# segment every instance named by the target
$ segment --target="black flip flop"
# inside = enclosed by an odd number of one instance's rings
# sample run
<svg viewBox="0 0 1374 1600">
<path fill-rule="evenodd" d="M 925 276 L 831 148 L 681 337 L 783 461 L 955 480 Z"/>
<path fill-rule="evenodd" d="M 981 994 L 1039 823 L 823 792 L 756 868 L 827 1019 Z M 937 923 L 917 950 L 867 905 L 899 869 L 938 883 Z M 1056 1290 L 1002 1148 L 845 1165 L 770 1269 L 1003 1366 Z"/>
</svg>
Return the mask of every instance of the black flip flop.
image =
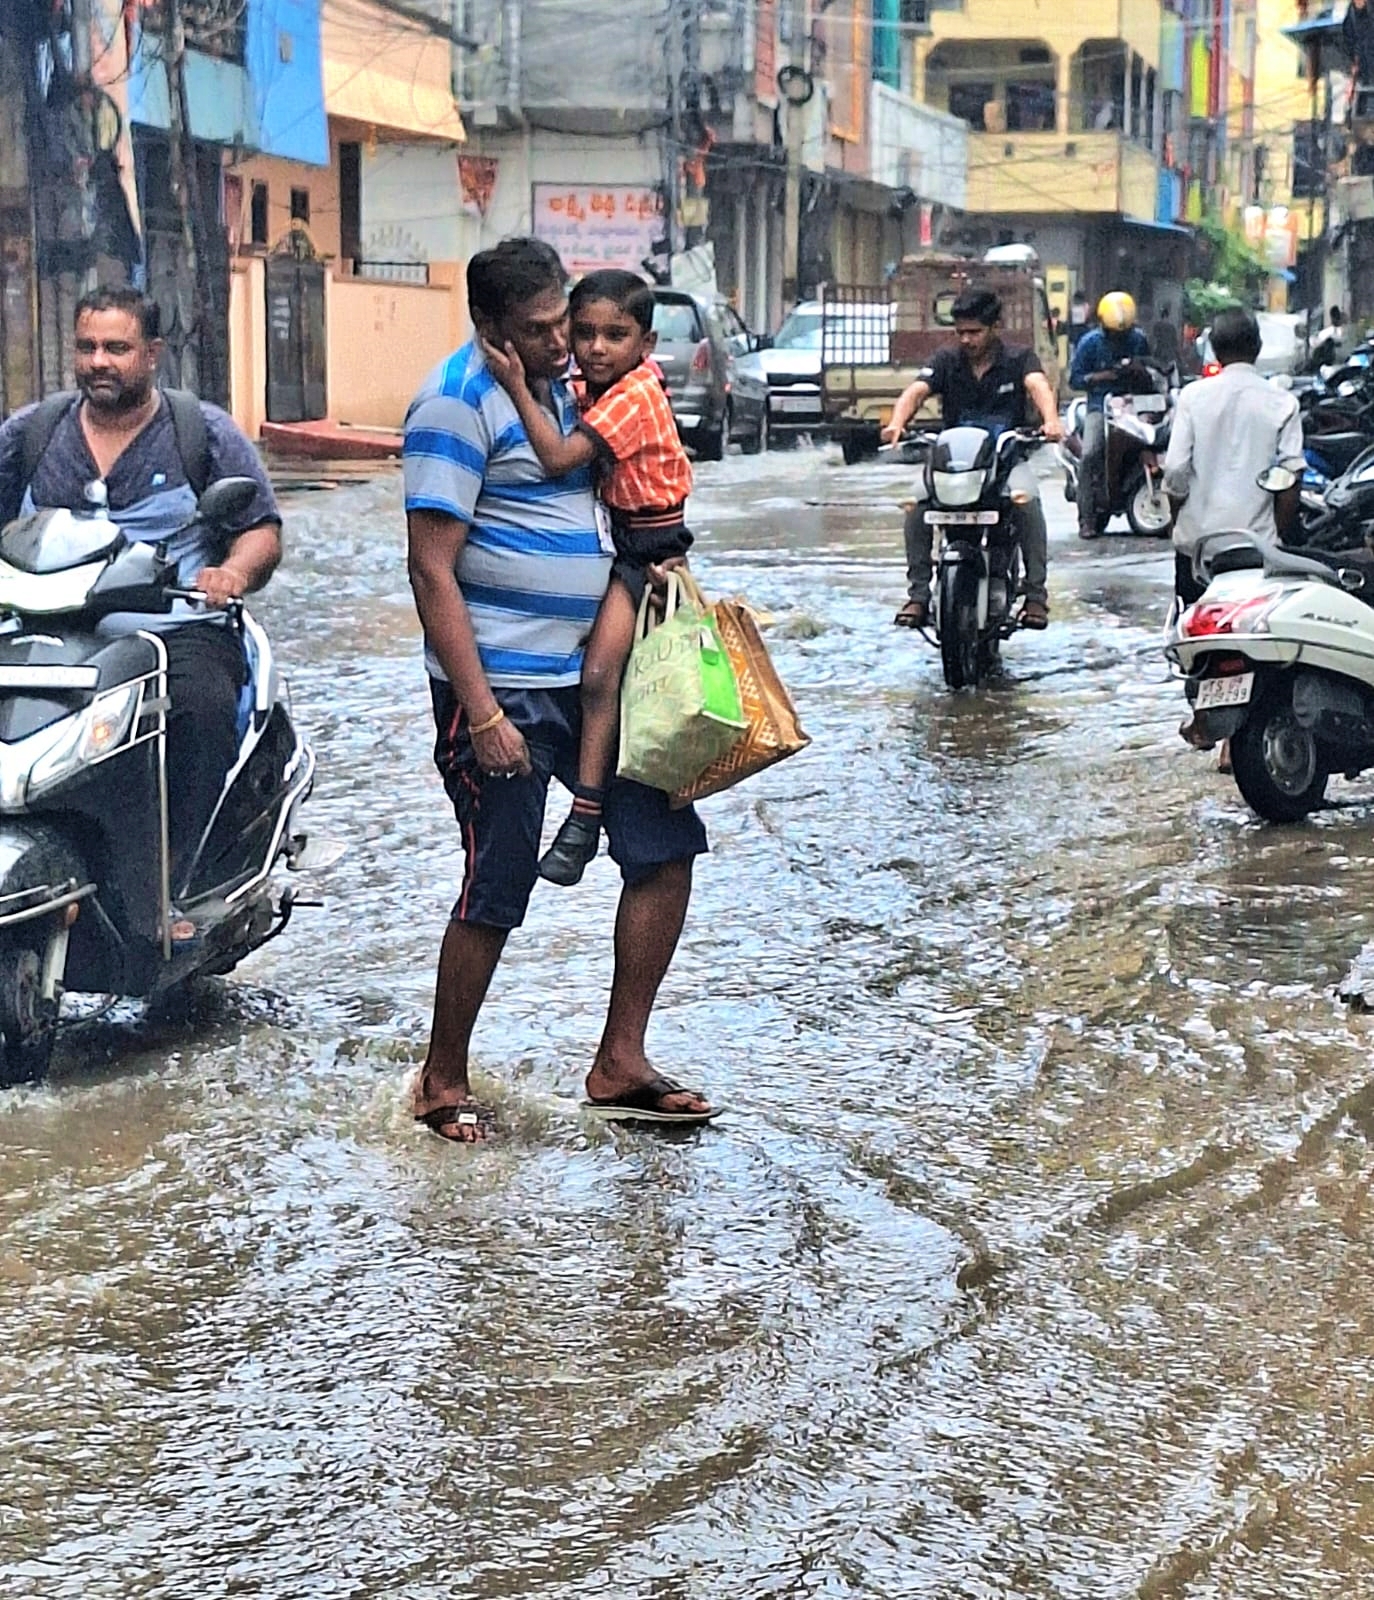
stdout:
<svg viewBox="0 0 1374 1600">
<path fill-rule="evenodd" d="M 911 608 L 919 604 L 919 602 L 907 601 L 893 618 L 893 625 L 904 628 L 915 630 L 925 628 L 928 618 L 928 614 L 924 617 L 919 617 Z"/>
<path fill-rule="evenodd" d="M 724 1108 L 716 1107 L 704 1112 L 666 1111 L 661 1109 L 664 1100 L 673 1094 L 694 1093 L 665 1076 L 657 1075 L 648 1081 L 621 1095 L 605 1099 L 583 1101 L 583 1108 L 606 1121 L 636 1121 L 681 1125 L 702 1125 L 720 1115 Z"/>
<path fill-rule="evenodd" d="M 492 1109 L 474 1100 L 468 1100 L 455 1105 L 439 1107 L 415 1117 L 415 1121 L 446 1142 L 456 1144 L 483 1142 L 496 1129 L 496 1115 Z M 444 1130 L 471 1127 L 479 1136 L 472 1140 L 466 1140 Z"/>
</svg>

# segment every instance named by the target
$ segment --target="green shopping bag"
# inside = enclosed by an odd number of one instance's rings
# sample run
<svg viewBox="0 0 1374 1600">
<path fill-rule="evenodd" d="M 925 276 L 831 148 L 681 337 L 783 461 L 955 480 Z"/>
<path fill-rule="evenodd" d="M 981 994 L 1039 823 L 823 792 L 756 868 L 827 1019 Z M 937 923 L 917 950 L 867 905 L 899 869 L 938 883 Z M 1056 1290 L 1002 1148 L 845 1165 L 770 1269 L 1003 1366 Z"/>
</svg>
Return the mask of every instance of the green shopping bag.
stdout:
<svg viewBox="0 0 1374 1600">
<path fill-rule="evenodd" d="M 735 745 L 746 724 L 735 672 L 700 589 L 689 575 L 675 571 L 669 577 L 663 619 L 654 618 L 647 588 L 639 610 L 634 643 L 622 683 L 619 775 L 673 794 L 691 782 Z"/>
</svg>

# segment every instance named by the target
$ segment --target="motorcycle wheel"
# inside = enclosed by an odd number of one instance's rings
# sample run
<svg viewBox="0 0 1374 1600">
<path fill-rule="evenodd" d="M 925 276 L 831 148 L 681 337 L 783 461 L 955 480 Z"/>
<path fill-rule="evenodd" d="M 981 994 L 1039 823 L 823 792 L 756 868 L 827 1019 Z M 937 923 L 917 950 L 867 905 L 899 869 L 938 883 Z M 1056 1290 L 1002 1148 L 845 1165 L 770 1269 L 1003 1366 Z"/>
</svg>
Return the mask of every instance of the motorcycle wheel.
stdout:
<svg viewBox="0 0 1374 1600">
<path fill-rule="evenodd" d="M 1126 496 L 1126 516 L 1134 534 L 1144 537 L 1162 537 L 1169 533 L 1173 521 L 1168 499 L 1158 482 L 1152 492 L 1150 482 L 1142 471 L 1133 481 Z"/>
<path fill-rule="evenodd" d="M 56 1001 L 41 998 L 42 954 L 29 945 L 14 943 L 0 947 L 0 1088 L 37 1081 L 46 1074 L 53 1049 L 58 1007 Z"/>
<path fill-rule="evenodd" d="M 944 679 L 949 688 L 977 687 L 982 663 L 977 621 L 977 585 L 971 573 L 961 566 L 946 566 L 940 572 L 939 638 Z"/>
<path fill-rule="evenodd" d="M 1299 822 L 1322 803 L 1329 775 L 1321 765 L 1315 737 L 1297 721 L 1292 705 L 1291 688 L 1285 683 L 1266 692 L 1231 741 L 1232 766 L 1238 789 L 1251 808 L 1266 821 L 1285 823 Z"/>
</svg>

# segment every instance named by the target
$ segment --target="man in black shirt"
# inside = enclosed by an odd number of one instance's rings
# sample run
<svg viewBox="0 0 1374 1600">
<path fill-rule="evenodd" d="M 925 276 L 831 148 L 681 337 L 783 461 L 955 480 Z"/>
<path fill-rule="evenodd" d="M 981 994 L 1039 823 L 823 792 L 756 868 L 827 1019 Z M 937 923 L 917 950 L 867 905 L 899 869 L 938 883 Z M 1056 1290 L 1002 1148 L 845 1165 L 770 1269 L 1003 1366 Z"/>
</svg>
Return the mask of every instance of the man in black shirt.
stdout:
<svg viewBox="0 0 1374 1600">
<path fill-rule="evenodd" d="M 1059 440 L 1063 435 L 1055 398 L 1039 360 L 1032 350 L 1003 344 L 999 335 L 1002 303 L 992 291 L 970 290 L 961 295 L 952 308 L 957 345 L 938 350 L 931 364 L 900 396 L 883 437 L 895 443 L 930 394 L 941 397 L 944 427 L 975 424 L 999 432 L 1027 426 L 1033 408 L 1048 439 Z M 1024 462 L 1013 470 L 1011 482 L 1018 495 L 1026 497 L 1014 510 L 1026 571 L 1022 626 L 1043 630 L 1048 624 L 1047 569 L 1047 532 L 1036 476 Z M 919 628 L 927 622 L 932 571 L 932 534 L 920 502 L 907 513 L 904 529 L 908 568 L 908 599 L 893 620 L 899 626 Z"/>
</svg>

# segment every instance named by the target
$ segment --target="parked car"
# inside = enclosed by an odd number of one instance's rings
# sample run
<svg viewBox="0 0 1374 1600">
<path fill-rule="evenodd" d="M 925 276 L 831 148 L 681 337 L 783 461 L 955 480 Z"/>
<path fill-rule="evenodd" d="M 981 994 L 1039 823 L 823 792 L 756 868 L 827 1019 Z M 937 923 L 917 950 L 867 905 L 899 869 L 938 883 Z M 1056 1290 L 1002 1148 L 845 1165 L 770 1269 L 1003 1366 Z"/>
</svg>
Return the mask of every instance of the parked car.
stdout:
<svg viewBox="0 0 1374 1600">
<path fill-rule="evenodd" d="M 768 386 L 769 435 L 773 440 L 807 434 L 819 437 L 827 431 L 822 396 L 823 329 L 826 318 L 820 301 L 800 302 L 784 320 L 772 340 L 761 340 L 756 351 L 742 360 L 741 368 L 759 376 Z M 841 318 L 842 332 L 835 334 L 836 314 L 831 307 L 832 335 L 849 344 L 865 336 L 885 339 L 889 307 L 876 304 L 870 307 L 846 306 Z"/>
<path fill-rule="evenodd" d="M 720 460 L 728 443 L 736 440 L 747 454 L 767 447 L 769 422 L 767 383 L 759 373 L 741 369 L 741 360 L 759 348 L 760 341 L 750 333 L 730 304 L 678 289 L 655 287 L 654 329 L 658 336 L 655 358 L 663 371 L 681 438 L 704 460 Z"/>
<path fill-rule="evenodd" d="M 1264 376 L 1296 373 L 1304 354 L 1302 327 L 1305 317 L 1302 313 L 1277 313 L 1261 311 L 1255 314 L 1261 337 L 1261 349 L 1255 368 Z M 1212 349 L 1209 328 L 1204 329 L 1198 340 L 1198 352 L 1203 365 L 1203 376 L 1214 375 L 1219 369 Z"/>
</svg>

